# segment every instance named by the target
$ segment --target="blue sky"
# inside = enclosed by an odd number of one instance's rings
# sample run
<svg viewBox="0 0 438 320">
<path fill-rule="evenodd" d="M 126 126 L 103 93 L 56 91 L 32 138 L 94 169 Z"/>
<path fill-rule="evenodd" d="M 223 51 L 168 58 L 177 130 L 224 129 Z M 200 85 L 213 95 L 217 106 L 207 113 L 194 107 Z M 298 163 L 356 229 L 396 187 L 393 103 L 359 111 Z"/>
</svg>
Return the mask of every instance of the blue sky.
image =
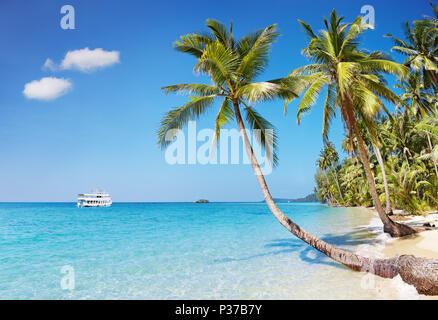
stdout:
<svg viewBox="0 0 438 320">
<path fill-rule="evenodd" d="M 0 35 L 3 45 L 0 51 L 1 84 L 0 91 L 0 201 L 75 201 L 76 194 L 99 187 L 110 191 L 115 201 L 191 201 L 202 198 L 218 201 L 252 201 L 263 199 L 249 165 L 170 165 L 165 162 L 164 153 L 156 147 L 156 133 L 160 119 L 169 108 L 183 104 L 187 98 L 182 96 L 165 96 L 158 90 L 161 86 L 185 82 L 206 82 L 205 78 L 193 75 L 194 58 L 172 50 L 172 43 L 182 34 L 204 30 L 206 18 L 214 18 L 227 23 L 233 20 L 235 36 L 239 36 L 277 22 L 281 35 L 273 49 L 269 67 L 261 79 L 279 78 L 308 61 L 299 53 L 307 41 L 296 19 L 301 19 L 317 30 L 322 28 L 322 18 L 334 8 L 349 21 L 354 20 L 363 5 L 372 5 L 375 10 L 376 28 L 362 36 L 362 46 L 372 50 L 390 51 L 391 41 L 382 37 L 387 32 L 402 36 L 401 25 L 403 21 L 419 19 L 431 12 L 428 1 L 353 0 L 321 1 L 222 1 L 218 2 L 196 1 L 116 1 L 2 0 L 0 4 Z M 257 110 L 277 126 L 280 138 L 280 165 L 267 179 L 274 197 L 300 197 L 312 192 L 314 185 L 315 162 L 321 148 L 322 102 L 297 126 L 295 119 L 297 101 L 292 103 L 287 117 L 283 116 L 282 101 L 257 106 Z M 87 48 L 120 52 L 119 63 L 89 72 L 70 69 L 53 71 L 41 69 L 48 57 L 58 64 L 67 52 Z M 25 84 L 46 77 L 66 78 L 73 86 L 66 94 L 50 101 L 25 98 L 23 91 Z M 63 30 L 60 26 L 61 8 L 65 3 L 75 7 L 75 30 Z M 330 137 L 339 148 L 343 133 L 339 116 L 333 124 Z M 213 112 L 197 123 L 198 129 L 212 128 L 214 116 Z"/>
</svg>

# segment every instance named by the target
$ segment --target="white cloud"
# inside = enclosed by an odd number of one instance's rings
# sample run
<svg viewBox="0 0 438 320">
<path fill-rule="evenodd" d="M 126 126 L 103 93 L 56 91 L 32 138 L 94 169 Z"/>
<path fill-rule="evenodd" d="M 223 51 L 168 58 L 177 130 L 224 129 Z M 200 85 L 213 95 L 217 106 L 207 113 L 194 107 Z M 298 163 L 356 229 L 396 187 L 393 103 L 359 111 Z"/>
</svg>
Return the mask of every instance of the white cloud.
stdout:
<svg viewBox="0 0 438 320">
<path fill-rule="evenodd" d="M 55 71 L 58 70 L 58 67 L 49 57 L 45 62 L 42 69 L 45 70 Z"/>
<path fill-rule="evenodd" d="M 117 51 L 106 51 L 100 48 L 92 50 L 88 48 L 78 50 L 68 51 L 61 63 L 60 67 L 65 70 L 74 69 L 79 70 L 83 72 L 88 72 L 92 71 L 96 69 L 108 67 L 116 63 L 120 63 L 119 56 L 121 54 Z"/>
<path fill-rule="evenodd" d="M 55 99 L 65 94 L 72 88 L 72 84 L 69 80 L 61 78 L 48 77 L 44 77 L 43 79 L 37 80 L 32 81 L 26 84 L 24 88 L 23 93 L 28 99 L 49 100 Z"/>
</svg>

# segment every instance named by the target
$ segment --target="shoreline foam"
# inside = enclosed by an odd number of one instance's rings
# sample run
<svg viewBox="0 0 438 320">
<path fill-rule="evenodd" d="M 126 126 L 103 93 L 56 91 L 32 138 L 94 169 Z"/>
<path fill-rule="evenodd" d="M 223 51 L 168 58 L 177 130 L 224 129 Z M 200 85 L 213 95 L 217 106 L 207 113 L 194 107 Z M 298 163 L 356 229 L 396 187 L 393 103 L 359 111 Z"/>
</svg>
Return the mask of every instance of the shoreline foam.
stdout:
<svg viewBox="0 0 438 320">
<path fill-rule="evenodd" d="M 383 232 L 383 225 L 379 218 L 375 209 L 368 208 L 374 215 L 367 226 L 361 226 L 366 229 L 371 233 L 376 234 L 376 238 L 369 244 L 365 244 L 358 246 L 356 252 L 361 255 L 369 257 L 380 258 L 388 258 L 404 254 L 409 254 L 421 257 L 438 259 L 438 250 L 436 245 L 438 242 L 438 230 L 430 230 L 422 232 L 417 235 L 401 239 L 391 238 L 391 236 Z M 399 299 L 403 300 L 420 299 L 428 299 L 438 300 L 438 296 L 427 296 L 419 294 L 413 286 L 406 283 L 398 276 L 392 279 L 385 279 L 372 275 L 367 275 L 368 281 L 368 289 L 374 290 L 378 299 Z M 426 217 L 416 216 L 404 216 L 403 223 L 421 225 L 426 222 L 433 223 L 438 222 L 438 214 L 432 214 Z"/>
</svg>

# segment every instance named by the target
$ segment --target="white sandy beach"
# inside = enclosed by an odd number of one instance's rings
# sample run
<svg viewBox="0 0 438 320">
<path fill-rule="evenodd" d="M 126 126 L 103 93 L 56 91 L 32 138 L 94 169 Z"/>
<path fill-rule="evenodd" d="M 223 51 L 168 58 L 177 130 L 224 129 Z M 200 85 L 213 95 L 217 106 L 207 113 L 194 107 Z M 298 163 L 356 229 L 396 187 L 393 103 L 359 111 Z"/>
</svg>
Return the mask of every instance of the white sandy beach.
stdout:
<svg viewBox="0 0 438 320">
<path fill-rule="evenodd" d="M 438 259 L 438 229 L 435 229 L 422 232 L 416 235 L 401 239 L 393 239 L 387 234 L 383 233 L 383 225 L 374 210 L 372 210 L 376 215 L 371 221 L 369 226 L 363 226 L 371 232 L 378 234 L 376 239 L 372 244 L 359 246 L 357 252 L 365 256 L 384 258 L 382 257 L 392 257 L 405 254 L 434 259 Z M 426 296 L 418 294 L 414 287 L 405 283 L 399 276 L 393 279 L 385 279 L 371 275 L 365 275 L 361 285 L 375 292 L 377 299 L 428 299 L 438 300 L 438 296 Z M 428 222 L 433 225 L 438 226 L 438 214 L 434 213 L 426 216 L 402 216 L 403 223 L 413 226 L 419 227 Z"/>
</svg>

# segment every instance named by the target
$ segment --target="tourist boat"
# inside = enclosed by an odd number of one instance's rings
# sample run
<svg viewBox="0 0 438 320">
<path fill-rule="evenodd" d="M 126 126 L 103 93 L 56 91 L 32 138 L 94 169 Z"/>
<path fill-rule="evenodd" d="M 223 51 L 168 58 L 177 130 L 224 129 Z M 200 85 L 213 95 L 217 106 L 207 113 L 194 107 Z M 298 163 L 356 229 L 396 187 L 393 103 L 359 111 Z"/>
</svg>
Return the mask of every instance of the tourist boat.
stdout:
<svg viewBox="0 0 438 320">
<path fill-rule="evenodd" d="M 95 192 L 91 191 L 91 193 L 88 193 L 78 194 L 77 205 L 77 207 L 110 207 L 112 203 L 112 201 L 111 197 L 108 193 L 100 191 L 101 192 Z"/>
</svg>

